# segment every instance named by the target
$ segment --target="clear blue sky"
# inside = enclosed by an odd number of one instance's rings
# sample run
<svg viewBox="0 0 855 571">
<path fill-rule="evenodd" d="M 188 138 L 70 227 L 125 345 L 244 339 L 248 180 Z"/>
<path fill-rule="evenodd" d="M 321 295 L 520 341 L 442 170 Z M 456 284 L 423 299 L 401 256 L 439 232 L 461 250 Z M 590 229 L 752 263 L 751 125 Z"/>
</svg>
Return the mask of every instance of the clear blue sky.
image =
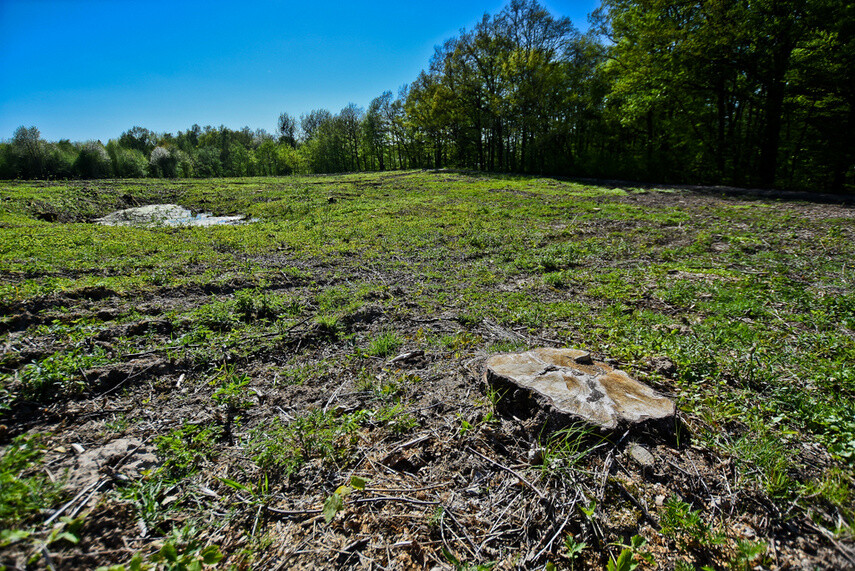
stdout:
<svg viewBox="0 0 855 571">
<path fill-rule="evenodd" d="M 474 25 L 484 13 L 497 14 L 506 3 L 494 0 L 456 0 L 341 2 L 323 0 L 268 2 L 240 1 L 0 0 L 0 139 L 9 139 L 18 125 L 37 126 L 46 140 L 108 140 L 137 125 L 159 132 L 184 130 L 193 124 L 275 130 L 278 115 L 285 110 L 296 117 L 318 107 L 336 113 L 350 101 L 364 107 L 377 95 L 413 81 L 420 70 L 426 67 L 436 45 Z M 598 6 L 599 0 L 541 0 L 553 14 L 570 17 L 578 29 L 587 30 L 587 14 Z"/>
</svg>

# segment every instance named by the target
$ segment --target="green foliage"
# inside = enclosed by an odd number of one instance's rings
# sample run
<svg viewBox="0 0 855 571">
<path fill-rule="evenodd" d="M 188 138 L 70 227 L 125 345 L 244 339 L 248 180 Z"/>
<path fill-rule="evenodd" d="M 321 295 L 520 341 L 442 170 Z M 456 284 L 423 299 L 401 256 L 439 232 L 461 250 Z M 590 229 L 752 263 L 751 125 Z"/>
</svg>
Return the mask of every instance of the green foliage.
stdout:
<svg viewBox="0 0 855 571">
<path fill-rule="evenodd" d="M 232 410 L 243 410 L 252 406 L 252 401 L 247 399 L 246 394 L 246 388 L 251 379 L 244 373 L 237 373 L 234 365 L 224 365 L 218 372 L 215 378 L 211 382 L 211 384 L 218 387 L 211 397 L 218 404 L 223 405 Z"/>
<path fill-rule="evenodd" d="M 112 164 L 112 170 L 115 175 L 120 178 L 142 178 L 146 176 L 148 172 L 148 161 L 145 155 L 140 151 L 136 149 L 129 149 L 121 147 L 115 141 L 111 141 L 107 144 L 106 149 Z"/>
<path fill-rule="evenodd" d="M 639 566 L 638 562 L 634 559 L 634 555 L 632 550 L 628 548 L 622 550 L 617 559 L 611 558 L 610 559 L 607 564 L 607 571 L 634 571 Z"/>
<path fill-rule="evenodd" d="M 344 506 L 344 499 L 355 490 L 364 490 L 366 483 L 366 479 L 356 476 L 352 476 L 349 483 L 338 487 L 335 492 L 328 497 L 324 503 L 322 512 L 326 523 L 330 523 L 334 518 L 338 512 L 342 510 Z"/>
<path fill-rule="evenodd" d="M 165 474 L 159 471 L 155 473 L 147 473 L 129 485 L 118 488 L 118 493 L 121 498 L 132 503 L 141 521 L 151 529 L 159 529 L 162 523 L 168 518 L 168 514 L 176 509 L 175 504 L 164 504 L 164 500 L 168 491 L 173 490 L 171 480 L 161 477 Z M 168 471 L 165 475 L 169 475 Z"/>
<path fill-rule="evenodd" d="M 674 539 L 684 548 L 691 547 L 707 547 L 717 545 L 723 541 L 723 537 L 712 529 L 701 517 L 700 510 L 692 510 L 690 505 L 675 497 L 667 499 L 664 505 L 664 511 L 660 517 L 661 532 L 665 535 Z"/>
<path fill-rule="evenodd" d="M 339 338 L 342 332 L 343 326 L 338 316 L 334 315 L 319 315 L 314 318 L 320 334 L 334 340 Z"/>
<path fill-rule="evenodd" d="M 258 427 L 250 432 L 246 447 L 251 457 L 263 472 L 273 478 L 288 478 L 310 459 L 317 458 L 324 464 L 334 465 L 341 468 L 348 464 L 348 453 L 357 440 L 356 432 L 361 422 L 366 419 L 368 413 L 364 411 L 338 416 L 332 411 L 326 412 L 315 410 L 288 423 L 275 419 L 267 425 Z"/>
<path fill-rule="evenodd" d="M 18 376 L 21 383 L 20 397 L 38 402 L 46 402 L 58 397 L 78 395 L 88 388 L 87 381 L 83 373 L 84 370 L 107 362 L 106 353 L 103 348 L 96 346 L 87 351 L 81 348 L 57 352 L 35 363 L 27 365 L 20 370 Z"/>
<path fill-rule="evenodd" d="M 445 547 L 442 547 L 442 553 L 444 558 L 454 567 L 455 571 L 489 571 L 496 566 L 497 562 L 488 562 L 476 564 L 472 562 L 472 564 L 460 561 L 452 552 Z"/>
<path fill-rule="evenodd" d="M 216 455 L 216 443 L 220 436 L 220 428 L 215 426 L 198 424 L 184 423 L 181 427 L 174 429 L 166 435 L 158 436 L 155 440 L 158 454 L 163 462 L 163 468 L 168 476 L 172 478 L 182 478 L 195 472 L 201 464 Z"/>
<path fill-rule="evenodd" d="M 588 425 L 579 423 L 554 432 L 549 437 L 546 443 L 540 446 L 542 458 L 541 469 L 544 476 L 567 473 L 573 471 L 577 466 L 593 449 L 597 440 L 603 441 L 602 437 L 597 437 L 595 431 Z"/>
<path fill-rule="evenodd" d="M 204 543 L 197 538 L 198 531 L 188 525 L 183 528 L 174 531 L 167 537 L 158 551 L 145 558 L 139 553 L 135 554 L 127 564 L 114 565 L 107 567 L 100 567 L 95 571 L 152 571 L 156 569 L 164 571 L 201 571 L 207 568 L 216 566 L 224 557 L 218 546 Z"/>
<path fill-rule="evenodd" d="M 82 146 L 76 159 L 73 164 L 74 171 L 80 178 L 89 179 L 106 178 L 112 175 L 112 163 L 106 149 L 98 142 L 88 142 Z"/>
<path fill-rule="evenodd" d="M 238 317 L 234 310 L 234 302 L 226 301 L 222 301 L 212 298 L 211 302 L 200 307 L 197 311 L 197 316 L 201 324 L 214 331 L 228 331 L 234 328 L 239 322 Z"/>
<path fill-rule="evenodd" d="M 418 420 L 411 414 L 405 412 L 405 408 L 402 402 L 390 405 L 385 405 L 376 411 L 372 416 L 372 420 L 387 428 L 393 432 L 399 434 L 406 433 L 417 427 L 419 424 Z"/>
<path fill-rule="evenodd" d="M 635 535 L 631 537 L 629 545 L 618 543 L 614 545 L 623 548 L 617 560 L 611 559 L 615 566 L 615 570 L 625 569 L 631 571 L 639 566 L 641 561 L 651 566 L 656 566 L 656 561 L 650 552 L 644 549 L 647 544 L 647 540 L 639 535 Z"/>
<path fill-rule="evenodd" d="M 367 351 L 369 355 L 381 357 L 386 357 L 392 355 L 403 345 L 404 341 L 395 331 L 387 331 L 380 334 L 372 340 Z"/>
<path fill-rule="evenodd" d="M 756 543 L 751 541 L 742 539 L 737 541 L 737 548 L 736 553 L 731 563 L 731 568 L 740 571 L 750 571 L 756 568 L 758 564 L 764 564 L 765 555 L 769 547 L 765 543 L 759 542 Z"/>
<path fill-rule="evenodd" d="M 168 571 L 201 571 L 205 566 L 217 564 L 223 557 L 218 546 L 214 545 L 203 546 L 199 541 L 191 540 L 180 548 L 169 539 L 155 555 L 151 556 L 150 560 Z"/>
<path fill-rule="evenodd" d="M 834 455 L 839 458 L 851 461 L 855 460 L 855 418 L 850 414 L 831 413 L 829 414 L 817 415 L 818 424 L 822 427 L 829 445 L 829 451 Z"/>
<path fill-rule="evenodd" d="M 43 453 L 43 438 L 39 435 L 23 435 L 17 437 L 9 444 L 3 448 L 0 458 L 0 529 L 9 530 L 32 523 L 33 516 L 38 516 L 41 510 L 52 507 L 57 504 L 62 497 L 62 481 L 52 482 L 45 473 L 37 469 L 38 464 Z"/>
<path fill-rule="evenodd" d="M 571 568 L 575 568 L 575 563 L 578 559 L 583 551 L 588 547 L 587 543 L 583 541 L 578 541 L 571 535 L 569 535 L 565 538 L 564 545 L 567 551 L 567 556 L 571 561 Z"/>
</svg>

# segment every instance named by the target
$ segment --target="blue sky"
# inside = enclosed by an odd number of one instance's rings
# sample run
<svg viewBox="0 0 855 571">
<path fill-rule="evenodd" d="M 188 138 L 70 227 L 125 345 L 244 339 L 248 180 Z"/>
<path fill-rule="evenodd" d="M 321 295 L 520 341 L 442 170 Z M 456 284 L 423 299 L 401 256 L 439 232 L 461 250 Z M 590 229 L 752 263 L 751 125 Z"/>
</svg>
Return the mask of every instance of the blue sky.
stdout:
<svg viewBox="0 0 855 571">
<path fill-rule="evenodd" d="M 497 14 L 506 3 L 492 0 L 460 0 L 345 2 L 318 0 L 311 2 L 264 2 L 85 0 L 0 0 L 0 139 L 9 139 L 18 125 L 37 126 L 46 140 L 108 140 L 137 124 L 158 132 L 184 130 L 193 124 L 275 130 L 278 115 L 285 110 L 296 117 L 318 107 L 337 112 L 351 101 L 364 107 L 377 95 L 412 81 L 427 64 L 435 46 L 475 24 L 484 13 Z M 587 14 L 598 6 L 599 0 L 541 0 L 555 15 L 568 16 L 581 31 L 587 29 Z"/>
</svg>

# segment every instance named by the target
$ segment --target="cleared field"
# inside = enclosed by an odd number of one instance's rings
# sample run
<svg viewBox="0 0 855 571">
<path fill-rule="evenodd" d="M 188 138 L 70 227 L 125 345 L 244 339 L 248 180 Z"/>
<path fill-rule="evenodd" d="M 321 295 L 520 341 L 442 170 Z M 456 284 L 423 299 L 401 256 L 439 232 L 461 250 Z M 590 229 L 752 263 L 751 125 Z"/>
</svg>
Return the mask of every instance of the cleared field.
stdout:
<svg viewBox="0 0 855 571">
<path fill-rule="evenodd" d="M 554 179 L 412 171 L 334 176 L 214 180 L 0 183 L 0 422 L 0 565 L 83 569 L 139 561 L 171 568 L 218 561 L 222 568 L 490 568 L 603 568 L 623 555 L 650 569 L 814 567 L 836 569 L 855 567 L 853 489 L 855 450 L 855 211 L 850 205 L 728 195 L 712 191 L 594 186 Z M 578 424 L 550 435 L 530 418 L 516 418 L 481 380 L 484 359 L 492 354 L 538 347 L 583 348 L 677 400 L 679 421 L 671 431 L 602 433 Z M 236 227 L 106 227 L 91 222 L 119 208 L 167 202 L 220 216 L 243 214 L 259 220 Z"/>
</svg>

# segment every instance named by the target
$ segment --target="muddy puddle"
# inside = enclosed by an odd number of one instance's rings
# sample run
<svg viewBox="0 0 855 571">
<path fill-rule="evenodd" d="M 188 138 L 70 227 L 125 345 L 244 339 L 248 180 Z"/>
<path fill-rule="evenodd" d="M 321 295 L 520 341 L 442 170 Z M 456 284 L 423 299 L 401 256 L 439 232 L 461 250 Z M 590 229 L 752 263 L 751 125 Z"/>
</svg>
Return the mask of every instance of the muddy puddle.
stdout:
<svg viewBox="0 0 855 571">
<path fill-rule="evenodd" d="M 215 216 L 210 213 L 195 213 L 181 206 L 173 204 L 157 204 L 120 210 L 95 220 L 99 224 L 113 226 L 200 226 L 233 225 L 254 221 L 242 215 L 230 216 Z"/>
</svg>

